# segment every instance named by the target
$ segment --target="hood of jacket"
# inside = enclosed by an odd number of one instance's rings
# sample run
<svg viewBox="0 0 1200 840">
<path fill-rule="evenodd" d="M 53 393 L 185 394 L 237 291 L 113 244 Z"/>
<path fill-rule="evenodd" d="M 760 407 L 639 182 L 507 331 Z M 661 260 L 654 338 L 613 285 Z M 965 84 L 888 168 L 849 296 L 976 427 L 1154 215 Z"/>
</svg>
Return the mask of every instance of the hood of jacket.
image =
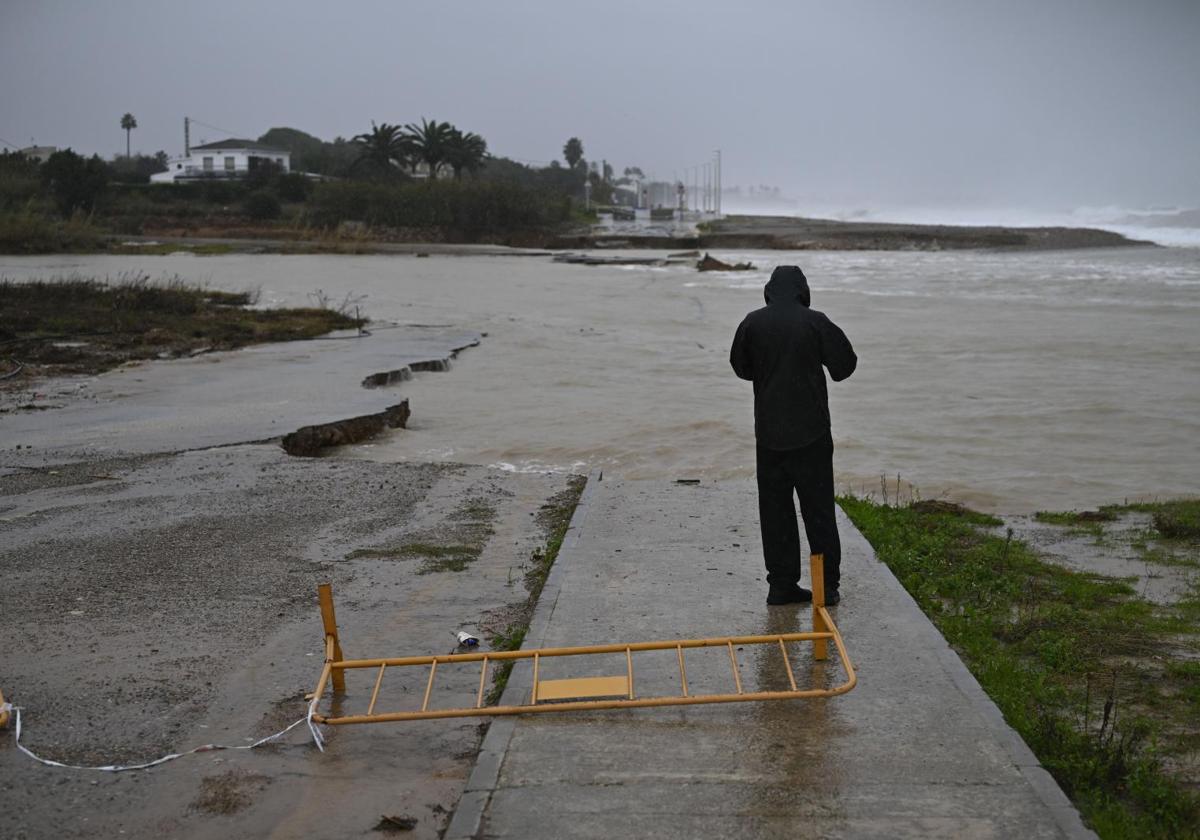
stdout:
<svg viewBox="0 0 1200 840">
<path fill-rule="evenodd" d="M 779 266 L 774 269 L 771 277 L 764 290 L 764 296 L 767 304 L 787 304 L 798 303 L 806 307 L 810 307 L 810 292 L 805 275 L 798 266 Z"/>
</svg>

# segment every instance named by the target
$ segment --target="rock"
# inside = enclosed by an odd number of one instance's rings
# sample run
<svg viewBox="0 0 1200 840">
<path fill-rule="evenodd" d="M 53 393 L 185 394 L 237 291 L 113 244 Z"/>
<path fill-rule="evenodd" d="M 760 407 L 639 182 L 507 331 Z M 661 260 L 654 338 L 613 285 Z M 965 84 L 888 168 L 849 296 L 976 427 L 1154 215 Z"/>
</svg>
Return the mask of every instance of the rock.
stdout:
<svg viewBox="0 0 1200 840">
<path fill-rule="evenodd" d="M 411 413 L 407 399 L 378 413 L 318 425 L 306 426 L 282 438 L 282 446 L 289 455 L 315 457 L 324 448 L 355 443 L 372 438 L 386 428 L 404 428 Z"/>
<path fill-rule="evenodd" d="M 754 270 L 754 265 L 748 262 L 744 262 L 735 264 L 730 264 L 712 257 L 706 252 L 703 257 L 697 264 L 697 270 L 701 272 L 712 271 L 739 271 Z"/>
<path fill-rule="evenodd" d="M 395 370 L 379 372 L 366 377 L 362 382 L 362 387 L 367 388 L 383 387 L 412 379 L 412 370 L 408 365 Z"/>
</svg>

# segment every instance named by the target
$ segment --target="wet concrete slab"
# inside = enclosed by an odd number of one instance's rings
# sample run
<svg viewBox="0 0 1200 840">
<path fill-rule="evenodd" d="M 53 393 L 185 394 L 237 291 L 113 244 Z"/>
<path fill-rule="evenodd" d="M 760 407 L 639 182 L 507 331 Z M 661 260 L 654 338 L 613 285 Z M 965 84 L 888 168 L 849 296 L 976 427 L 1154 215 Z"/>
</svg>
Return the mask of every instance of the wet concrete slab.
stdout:
<svg viewBox="0 0 1200 840">
<path fill-rule="evenodd" d="M 1089 837 L 1076 812 L 943 640 L 848 520 L 842 517 L 844 602 L 833 611 L 859 675 L 859 685 L 848 694 L 831 698 L 519 717 L 493 723 L 446 838 L 755 837 Z M 544 592 L 525 646 L 577 645 L 690 637 L 786 633 L 810 629 L 811 610 L 802 606 L 766 607 L 753 484 L 746 482 L 686 486 L 664 481 L 593 481 L 577 524 Z M 747 647 L 738 654 L 744 690 L 785 689 L 787 678 L 777 649 Z M 679 690 L 675 657 L 634 656 L 637 691 L 642 696 Z M 796 645 L 790 659 L 801 687 L 828 687 L 846 678 L 836 660 L 814 661 L 808 645 Z M 698 651 L 688 653 L 689 682 L 709 681 L 709 690 L 733 691 L 729 662 L 706 661 Z M 525 702 L 533 680 L 529 668 L 516 668 L 502 702 Z"/>
<path fill-rule="evenodd" d="M 272 439 L 306 426 L 379 412 L 405 398 L 398 387 L 363 387 L 363 380 L 375 374 L 395 372 L 418 362 L 448 362 L 458 350 L 478 344 L 480 334 L 446 325 L 406 325 L 370 324 L 368 337 L 348 331 L 312 340 L 254 346 L 234 351 L 209 353 L 192 358 L 131 364 L 89 379 L 71 379 L 68 395 L 42 402 L 56 407 L 42 411 L 21 411 L 0 415 L 0 440 L 38 449 L 61 446 L 65 442 L 92 452 L 142 453 L 215 446 Z M 44 385 L 51 390 L 64 387 L 56 381 Z M 445 372 L 427 372 L 415 376 L 438 376 Z"/>
</svg>

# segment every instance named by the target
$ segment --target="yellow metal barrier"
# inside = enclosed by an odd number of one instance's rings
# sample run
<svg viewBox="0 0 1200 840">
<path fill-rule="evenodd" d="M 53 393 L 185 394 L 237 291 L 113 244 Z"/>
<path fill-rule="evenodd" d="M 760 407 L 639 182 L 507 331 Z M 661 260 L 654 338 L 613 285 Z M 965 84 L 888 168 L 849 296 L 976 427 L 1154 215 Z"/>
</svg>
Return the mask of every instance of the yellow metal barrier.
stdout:
<svg viewBox="0 0 1200 840">
<path fill-rule="evenodd" d="M 320 604 L 325 633 L 325 662 L 312 697 L 319 701 L 331 684 L 335 694 L 345 693 L 345 671 L 356 669 L 377 669 L 376 678 L 365 713 L 325 715 L 313 709 L 312 721 L 333 725 L 428 719 L 614 709 L 829 697 L 846 693 L 855 687 L 857 679 L 842 638 L 824 604 L 823 556 L 811 556 L 813 584 L 812 632 L 658 641 L 542 649 L 350 660 L 344 659 L 338 635 L 330 585 L 319 586 Z M 786 690 L 744 691 L 735 648 L 759 645 L 778 646 L 790 687 Z M 728 650 L 735 693 L 694 693 L 689 690 L 684 650 L 716 647 Z M 814 660 L 828 659 L 828 641 L 833 641 L 847 680 L 832 688 L 798 688 L 786 643 L 812 641 Z M 633 654 L 637 652 L 674 650 L 677 656 L 680 693 L 640 697 L 635 692 Z M 532 659 L 533 685 L 528 702 L 516 705 L 492 705 L 485 703 L 485 688 L 490 664 Z M 459 663 L 481 663 L 475 705 L 446 708 L 429 708 L 438 666 Z M 420 710 L 375 712 L 385 671 L 404 667 L 429 667 Z M 548 680 L 540 678 L 541 661 L 548 658 L 624 653 L 625 674 Z"/>
</svg>

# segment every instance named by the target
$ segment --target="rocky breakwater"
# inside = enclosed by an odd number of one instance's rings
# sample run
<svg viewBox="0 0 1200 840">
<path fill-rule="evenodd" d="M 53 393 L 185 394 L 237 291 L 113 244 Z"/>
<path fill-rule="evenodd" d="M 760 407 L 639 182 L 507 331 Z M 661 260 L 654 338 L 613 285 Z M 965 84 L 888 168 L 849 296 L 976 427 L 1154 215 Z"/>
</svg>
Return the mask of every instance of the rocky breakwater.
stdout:
<svg viewBox="0 0 1200 840">
<path fill-rule="evenodd" d="M 1045 250 L 1153 245 L 1146 241 L 1134 240 L 1110 231 L 1088 228 L 926 225 L 877 222 L 850 222 L 834 220 L 762 216 L 731 216 L 705 225 L 699 240 L 702 248 L 740 248 L 799 250 L 932 250 L 979 249 Z"/>
</svg>

